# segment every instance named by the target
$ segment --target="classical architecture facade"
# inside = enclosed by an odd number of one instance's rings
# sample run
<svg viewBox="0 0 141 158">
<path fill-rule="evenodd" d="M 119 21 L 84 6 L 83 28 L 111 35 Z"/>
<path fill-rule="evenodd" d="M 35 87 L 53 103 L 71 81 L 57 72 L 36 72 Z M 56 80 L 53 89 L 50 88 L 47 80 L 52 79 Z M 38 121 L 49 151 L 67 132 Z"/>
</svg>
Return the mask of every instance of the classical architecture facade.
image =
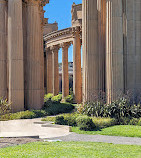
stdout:
<svg viewBox="0 0 141 158">
<path fill-rule="evenodd" d="M 32 109 L 39 109 L 43 106 L 44 86 L 44 70 L 43 39 L 43 32 L 44 14 L 43 7 L 49 0 L 0 0 L 0 75 L 1 73 L 0 80 L 0 96 L 8 99 L 9 102 L 12 103 L 12 110 L 13 112 L 17 111 L 21 111 L 25 108 Z"/>
<path fill-rule="evenodd" d="M 45 92 L 57 95 L 59 92 L 59 77 L 58 50 L 62 47 L 62 93 L 64 99 L 69 93 L 68 53 L 68 49 L 70 45 L 73 45 L 73 84 L 74 102 L 79 103 L 88 101 L 103 100 L 108 103 L 121 97 L 127 96 L 133 101 L 139 101 L 141 97 L 141 0 L 83 0 L 82 4 L 76 5 L 75 2 L 72 6 L 72 27 L 61 30 L 58 30 L 57 23 L 49 24 L 47 19 L 44 18 L 43 6 L 49 2 L 49 0 L 0 0 L 0 85 L 0 96 L 8 99 L 9 102 L 12 103 L 12 112 L 19 111 L 26 109 L 39 109 L 43 106 L 44 87 L 46 87 Z M 83 48 L 83 63 L 81 60 L 81 44 Z M 43 45 L 45 45 L 45 50 L 43 50 Z M 83 67 L 81 72 L 81 62 Z"/>
</svg>

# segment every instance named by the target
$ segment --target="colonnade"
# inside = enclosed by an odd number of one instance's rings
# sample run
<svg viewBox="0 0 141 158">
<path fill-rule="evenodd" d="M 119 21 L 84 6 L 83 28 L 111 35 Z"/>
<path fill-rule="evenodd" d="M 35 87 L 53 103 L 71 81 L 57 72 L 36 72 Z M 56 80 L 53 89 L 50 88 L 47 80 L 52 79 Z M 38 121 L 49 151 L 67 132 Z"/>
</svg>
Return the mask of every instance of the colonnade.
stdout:
<svg viewBox="0 0 141 158">
<path fill-rule="evenodd" d="M 82 37 L 83 47 L 83 91 L 84 101 L 94 101 L 95 97 L 99 97 L 100 91 L 104 92 L 106 97 L 106 102 L 109 103 L 125 95 L 129 95 L 130 99 L 134 101 L 138 101 L 139 96 L 141 101 L 141 64 L 141 52 L 140 54 L 141 46 L 141 27 L 140 29 L 141 21 L 141 1 L 133 0 L 86 0 L 88 1 L 83 0 L 83 17 L 82 15 L 83 23 L 83 27 L 82 31 L 83 35 Z"/>
<path fill-rule="evenodd" d="M 59 75 L 58 52 L 61 47 L 62 49 L 62 97 L 63 99 L 67 96 L 69 95 L 69 82 L 68 63 L 68 50 L 70 45 L 73 44 L 73 85 L 74 101 L 77 103 L 81 103 L 82 101 L 82 83 L 81 64 L 81 42 L 80 35 L 81 31 L 80 30 L 80 26 L 77 27 L 73 28 L 72 29 L 72 40 L 65 42 L 64 40 L 63 42 L 56 45 L 53 45 L 48 47 L 48 45 L 46 45 L 46 56 L 47 78 L 47 93 L 53 93 L 53 95 L 57 95 L 59 92 Z"/>
<path fill-rule="evenodd" d="M 43 106 L 44 86 L 43 82 L 44 74 L 44 64 L 43 59 L 44 61 L 43 52 L 43 29 L 42 29 L 44 17 L 42 16 L 44 15 L 43 6 L 49 1 L 47 0 L 42 1 L 40 0 L 0 0 L 0 75 L 1 73 L 0 82 L 0 96 L 8 99 L 9 103 L 12 103 L 12 112 L 24 110 L 25 108 L 32 109 L 39 109 Z"/>
</svg>

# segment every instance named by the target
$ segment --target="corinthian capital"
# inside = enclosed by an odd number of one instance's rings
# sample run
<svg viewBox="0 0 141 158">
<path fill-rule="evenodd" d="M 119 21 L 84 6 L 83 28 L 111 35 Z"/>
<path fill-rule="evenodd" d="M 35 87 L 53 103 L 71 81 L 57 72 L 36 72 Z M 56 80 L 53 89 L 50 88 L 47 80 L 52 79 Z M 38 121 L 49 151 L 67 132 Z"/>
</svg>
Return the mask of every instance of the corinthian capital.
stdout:
<svg viewBox="0 0 141 158">
<path fill-rule="evenodd" d="M 45 6 L 48 2 L 49 4 L 49 0 L 25 0 L 23 1 L 29 4 L 36 5 L 34 4 L 39 4 L 41 6 Z"/>
</svg>

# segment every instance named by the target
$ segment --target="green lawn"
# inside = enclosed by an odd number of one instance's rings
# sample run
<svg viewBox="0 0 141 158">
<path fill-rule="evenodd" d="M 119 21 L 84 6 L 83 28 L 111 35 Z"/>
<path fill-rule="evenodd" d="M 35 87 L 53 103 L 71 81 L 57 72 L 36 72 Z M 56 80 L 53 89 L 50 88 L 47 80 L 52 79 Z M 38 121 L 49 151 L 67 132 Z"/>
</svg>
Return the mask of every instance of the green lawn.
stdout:
<svg viewBox="0 0 141 158">
<path fill-rule="evenodd" d="M 127 125 L 120 125 L 118 126 L 114 126 L 106 128 L 104 128 L 98 131 L 82 131 L 78 129 L 80 128 L 76 127 L 72 127 L 72 132 L 74 132 L 80 134 L 87 134 L 98 135 L 96 134 L 103 135 L 118 136 L 133 137 L 141 137 L 141 126 Z"/>
<path fill-rule="evenodd" d="M 11 147 L 5 148 L 1 148 L 0 151 L 0 157 L 3 158 L 141 158 L 141 146 L 131 145 L 118 145 L 103 143 L 83 142 L 55 142 L 51 143 L 45 142 L 35 142 L 37 143 L 33 143 L 22 145 Z"/>
</svg>

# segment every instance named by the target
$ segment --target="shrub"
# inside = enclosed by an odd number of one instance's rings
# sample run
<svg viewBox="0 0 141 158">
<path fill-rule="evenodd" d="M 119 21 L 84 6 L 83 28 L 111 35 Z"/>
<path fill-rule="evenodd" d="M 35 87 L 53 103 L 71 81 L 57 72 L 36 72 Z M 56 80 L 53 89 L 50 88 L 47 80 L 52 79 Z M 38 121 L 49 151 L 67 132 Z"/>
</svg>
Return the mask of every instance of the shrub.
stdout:
<svg viewBox="0 0 141 158">
<path fill-rule="evenodd" d="M 87 103 L 84 105 L 82 110 L 81 110 L 83 114 L 85 114 L 89 116 L 101 117 L 105 116 L 104 115 L 105 110 L 104 112 L 105 108 L 104 105 L 100 102 L 96 101 L 98 102 L 94 102 L 90 103 L 92 102 Z"/>
<path fill-rule="evenodd" d="M 54 96 L 53 95 L 52 93 L 47 93 L 49 94 L 45 94 L 44 98 L 44 102 L 46 102 L 50 100 L 52 100 L 50 99 Z"/>
<path fill-rule="evenodd" d="M 73 103 L 73 95 L 67 95 L 69 96 L 65 97 L 65 101 L 69 103 Z"/>
<path fill-rule="evenodd" d="M 60 103 L 60 102 L 62 99 L 62 94 L 58 94 L 57 96 L 53 96 L 51 99 L 52 102 L 55 103 Z"/>
<path fill-rule="evenodd" d="M 56 115 L 62 113 L 68 113 L 72 111 L 75 107 L 71 104 L 67 103 L 55 103 L 53 104 L 47 108 L 45 109 L 48 115 Z"/>
<path fill-rule="evenodd" d="M 115 118 L 117 121 L 119 125 L 121 123 L 119 122 L 124 122 L 123 118 L 125 118 L 126 119 L 125 122 L 127 121 L 128 123 L 127 119 L 126 118 L 130 119 L 133 118 L 140 118 L 141 116 L 141 104 L 136 105 L 130 104 L 130 103 L 127 99 L 123 98 L 120 99 L 116 101 L 113 101 L 112 103 L 108 105 L 104 105 L 103 103 L 99 102 L 91 102 L 87 103 L 83 106 L 80 106 L 83 108 L 79 108 L 78 111 L 89 116 L 102 117 L 108 117 Z"/>
<path fill-rule="evenodd" d="M 25 111 L 18 112 L 16 113 L 12 113 L 6 114 L 1 116 L 1 120 L 7 120 L 22 119 L 30 119 L 42 117 L 47 115 L 46 112 L 47 111 L 41 110 L 35 110 L 31 111 L 27 110 Z"/>
<path fill-rule="evenodd" d="M 67 125 L 67 123 L 63 116 L 57 116 L 55 119 L 55 124 L 63 125 Z"/>
<path fill-rule="evenodd" d="M 8 116 L 10 112 L 11 108 L 11 103 L 10 105 L 7 101 L 7 99 L 0 98 L 0 116 L 3 117 L 1 116 L 5 117 L 2 115 L 7 115 Z"/>
<path fill-rule="evenodd" d="M 116 120 L 113 118 L 106 118 L 96 117 L 92 117 L 92 119 L 94 123 L 98 129 L 109 127 L 113 126 L 117 124 Z"/>
<path fill-rule="evenodd" d="M 52 105 L 52 101 L 51 100 L 53 96 L 53 94 L 51 93 L 49 93 L 45 95 L 44 98 L 44 108 L 46 108 Z"/>
<path fill-rule="evenodd" d="M 141 117 L 140 119 L 136 118 L 134 118 L 130 120 L 129 124 L 132 125 L 136 125 L 141 126 Z"/>
<path fill-rule="evenodd" d="M 95 129 L 96 127 L 91 118 L 87 116 L 80 116 L 76 119 L 77 125 L 78 126 L 80 130 L 91 131 Z"/>
</svg>

